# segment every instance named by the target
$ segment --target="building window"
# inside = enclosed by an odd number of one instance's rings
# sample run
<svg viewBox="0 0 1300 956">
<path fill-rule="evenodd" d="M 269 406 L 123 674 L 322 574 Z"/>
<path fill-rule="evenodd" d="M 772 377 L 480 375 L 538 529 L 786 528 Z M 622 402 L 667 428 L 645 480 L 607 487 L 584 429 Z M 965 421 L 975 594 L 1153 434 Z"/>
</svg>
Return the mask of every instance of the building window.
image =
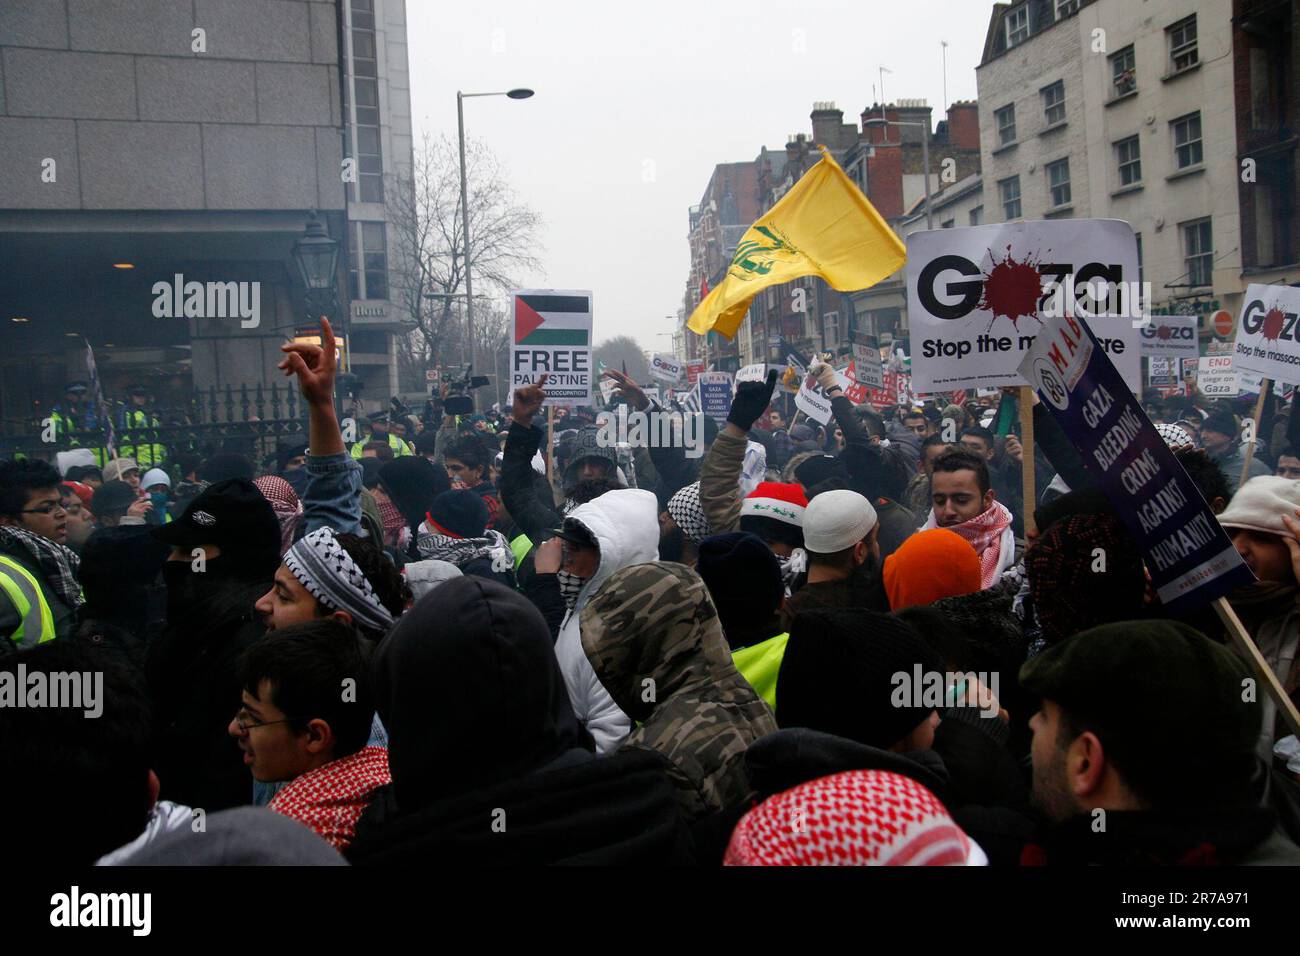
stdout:
<svg viewBox="0 0 1300 956">
<path fill-rule="evenodd" d="M 1115 145 L 1117 157 L 1120 183 L 1121 187 L 1131 185 L 1141 181 L 1140 146 L 1139 137 L 1135 135 L 1119 141 Z"/>
<path fill-rule="evenodd" d="M 1018 175 L 999 181 L 998 185 L 1000 198 L 1003 208 L 1004 219 L 1008 221 L 1022 217 L 1021 204 L 1021 196 L 1019 179 Z"/>
<path fill-rule="evenodd" d="M 1181 224 L 1185 260 L 1188 282 L 1193 287 L 1201 286 L 1212 287 L 1213 255 L 1213 241 L 1211 225 L 1211 219 L 1207 218 Z"/>
<path fill-rule="evenodd" d="M 1005 20 L 1006 28 L 1007 46 L 1011 47 L 1028 39 L 1030 33 L 1028 3 L 1026 3 L 1020 7 L 1008 13 Z"/>
<path fill-rule="evenodd" d="M 1110 56 L 1109 60 L 1111 69 L 1112 85 L 1112 97 L 1117 98 L 1131 92 L 1136 89 L 1135 49 L 1131 44 Z"/>
<path fill-rule="evenodd" d="M 949 229 L 954 228 L 955 224 L 955 219 L 949 219 L 941 222 L 941 228 L 945 229 Z"/>
<path fill-rule="evenodd" d="M 1170 60 L 1170 72 L 1175 74 L 1190 68 L 1198 63 L 1197 34 L 1196 14 L 1194 14 L 1166 28 Z"/>
<path fill-rule="evenodd" d="M 1201 164 L 1203 159 L 1200 113 L 1196 112 L 1171 121 L 1174 142 L 1176 169 L 1184 169 Z"/>
<path fill-rule="evenodd" d="M 1065 122 L 1066 117 L 1064 99 L 1064 88 L 1063 81 L 1058 81 L 1041 90 L 1044 106 L 1046 123 L 1048 127 L 1054 126 Z"/>
<path fill-rule="evenodd" d="M 999 137 L 999 146 L 1006 146 L 1016 141 L 1016 132 L 1015 109 L 1014 104 L 1010 104 L 995 111 L 994 115 Z"/>
<path fill-rule="evenodd" d="M 1069 163 L 1068 158 L 1045 165 L 1052 207 L 1060 207 L 1070 204 L 1071 198 Z"/>
<path fill-rule="evenodd" d="M 971 209 L 969 213 L 969 225 L 980 225 L 983 221 L 983 206 L 979 205 Z"/>
<path fill-rule="evenodd" d="M 839 321 L 839 315 L 838 311 L 833 311 L 825 314 L 823 321 L 826 348 L 836 348 L 840 342 Z"/>
<path fill-rule="evenodd" d="M 349 289 L 351 298 L 358 300 L 375 299 L 384 300 L 388 298 L 388 282 L 385 222 L 362 222 L 349 223 L 348 235 L 349 245 Z"/>
<path fill-rule="evenodd" d="M 1079 7 L 1079 0 L 1056 0 L 1056 19 L 1060 20 L 1076 12 Z"/>
<path fill-rule="evenodd" d="M 344 115 L 350 119 L 353 104 L 357 122 L 349 127 L 349 155 L 356 160 L 357 183 L 352 198 L 364 202 L 383 202 L 382 157 L 378 95 L 376 38 L 374 28 L 373 0 L 350 0 L 352 24 L 352 57 L 350 65 L 350 83 L 344 83 Z M 348 103 L 349 95 L 355 95 L 355 104 Z"/>
</svg>

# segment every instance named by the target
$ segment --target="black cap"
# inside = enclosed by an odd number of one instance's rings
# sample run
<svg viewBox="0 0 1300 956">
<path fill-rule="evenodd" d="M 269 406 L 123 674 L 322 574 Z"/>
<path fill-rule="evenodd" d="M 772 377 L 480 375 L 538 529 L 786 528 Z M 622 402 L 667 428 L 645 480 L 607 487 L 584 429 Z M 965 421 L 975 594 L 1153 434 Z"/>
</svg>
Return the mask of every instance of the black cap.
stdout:
<svg viewBox="0 0 1300 956">
<path fill-rule="evenodd" d="M 131 505 L 137 500 L 137 495 L 127 482 L 119 480 L 111 480 L 102 484 L 94 491 L 91 501 L 91 511 L 98 518 L 124 516 Z"/>
<path fill-rule="evenodd" d="M 562 527 L 553 529 L 553 535 L 574 544 L 589 548 L 599 548 L 599 543 L 595 536 L 582 525 L 572 519 L 566 519 Z"/>
<path fill-rule="evenodd" d="M 137 384 L 131 387 L 128 393 L 133 396 L 138 395 L 147 395 L 149 390 L 146 386 Z"/>
<path fill-rule="evenodd" d="M 180 518 L 153 530 L 154 538 L 169 545 L 190 548 L 211 544 L 219 546 L 234 576 L 254 580 L 273 575 L 280 561 L 280 527 L 271 505 L 252 482 L 243 478 L 230 478 L 211 485 L 192 501 Z"/>
<path fill-rule="evenodd" d="M 386 423 L 389 419 L 389 412 L 382 410 L 369 414 L 367 417 L 371 423 Z"/>
<path fill-rule="evenodd" d="M 1166 771 L 1171 786 L 1183 787 L 1192 779 L 1202 788 L 1223 774 L 1226 763 L 1234 758 L 1248 758 L 1255 748 L 1262 719 L 1260 703 L 1243 702 L 1243 691 L 1250 672 L 1241 657 L 1187 625 L 1166 619 L 1111 623 L 1083 631 L 1038 655 L 1021 667 L 1019 677 L 1022 688 L 1063 708 L 1077 724 L 1093 728 L 1119 768 L 1138 768 L 1144 777 L 1159 776 Z M 1261 700 L 1266 694 L 1261 687 L 1256 692 Z"/>
</svg>

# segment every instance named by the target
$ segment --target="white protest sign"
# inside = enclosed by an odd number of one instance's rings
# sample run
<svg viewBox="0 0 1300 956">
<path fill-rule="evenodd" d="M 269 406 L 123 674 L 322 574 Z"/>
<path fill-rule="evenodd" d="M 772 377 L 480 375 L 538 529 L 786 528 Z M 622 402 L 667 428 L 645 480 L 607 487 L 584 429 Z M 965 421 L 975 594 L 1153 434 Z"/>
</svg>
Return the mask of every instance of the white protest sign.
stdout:
<svg viewBox="0 0 1300 956">
<path fill-rule="evenodd" d="M 1237 370 L 1249 372 L 1278 381 L 1292 384 L 1300 382 L 1300 330 L 1297 326 L 1300 315 L 1300 288 L 1278 285 L 1250 284 L 1246 290 L 1232 353 Z"/>
<path fill-rule="evenodd" d="M 1148 384 L 1152 387 L 1170 387 L 1178 384 L 1178 377 L 1177 372 L 1178 360 L 1172 356 L 1153 355 L 1148 358 Z"/>
<path fill-rule="evenodd" d="M 1195 358 L 1199 355 L 1198 333 L 1198 317 L 1193 315 L 1150 315 L 1150 323 L 1139 328 L 1142 356 L 1160 356 L 1178 358 Z"/>
<path fill-rule="evenodd" d="M 604 404 L 609 405 L 613 398 L 617 385 L 613 380 L 601 378 L 598 382 L 602 398 Z"/>
<path fill-rule="evenodd" d="M 588 291 L 553 290 L 518 290 L 513 293 L 512 344 L 510 355 L 510 392 L 527 385 L 536 383 L 543 373 L 548 373 L 546 405 L 590 405 L 594 375 L 591 352 L 592 336 L 592 293 Z"/>
<path fill-rule="evenodd" d="M 854 360 L 852 365 L 856 382 L 861 386 L 877 389 L 884 389 L 884 371 L 879 349 L 874 347 L 854 344 L 853 349 Z"/>
<path fill-rule="evenodd" d="M 1017 369 L 1044 320 L 1067 313 L 1085 320 L 1131 389 L 1141 390 L 1140 339 L 1135 323 L 1142 316 L 1136 240 L 1129 223 L 1118 220 L 1070 220 L 1010 223 L 926 231 L 909 235 L 906 274 L 913 386 L 917 393 L 949 392 L 963 388 L 1014 386 L 1026 384 Z"/>
<path fill-rule="evenodd" d="M 684 365 L 672 356 L 663 354 L 655 354 L 652 359 L 650 367 L 651 376 L 664 382 L 673 383 L 678 381 L 684 371 Z"/>
<path fill-rule="evenodd" d="M 648 399 L 652 402 L 663 404 L 659 386 L 645 386 L 641 389 Z"/>
<path fill-rule="evenodd" d="M 1234 367 L 1234 358 L 1230 356 L 1211 356 L 1198 359 L 1197 385 L 1202 394 L 1209 398 L 1234 398 L 1238 393 L 1237 371 Z"/>
<path fill-rule="evenodd" d="M 767 366 L 764 362 L 745 366 L 739 369 L 734 377 L 737 384 L 747 381 L 765 381 L 767 374 Z"/>
<path fill-rule="evenodd" d="M 804 375 L 795 398 L 796 407 L 803 412 L 811 419 L 822 425 L 827 424 L 832 416 L 832 408 L 830 400 L 816 384 L 816 379 L 811 375 Z"/>
</svg>

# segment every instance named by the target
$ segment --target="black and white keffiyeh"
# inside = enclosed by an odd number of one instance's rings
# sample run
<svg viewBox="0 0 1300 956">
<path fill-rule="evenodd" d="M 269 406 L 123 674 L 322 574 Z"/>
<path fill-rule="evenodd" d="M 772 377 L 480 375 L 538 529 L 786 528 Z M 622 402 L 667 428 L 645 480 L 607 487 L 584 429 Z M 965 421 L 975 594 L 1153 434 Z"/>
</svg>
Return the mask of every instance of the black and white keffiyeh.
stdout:
<svg viewBox="0 0 1300 956">
<path fill-rule="evenodd" d="M 427 521 L 421 524 L 417 542 L 417 549 L 421 558 L 445 561 L 459 567 L 479 558 L 486 558 L 494 563 L 494 570 L 508 570 L 513 567 L 514 560 L 508 540 L 500 532 L 490 529 L 485 531 L 484 536 L 475 538 L 464 538 L 435 531 Z"/>
<path fill-rule="evenodd" d="M 26 552 L 38 567 L 45 582 L 65 604 L 74 609 L 78 608 L 86 602 L 77 577 L 81 558 L 71 549 L 25 529 L 12 526 L 0 526 L 0 549 Z"/>
<path fill-rule="evenodd" d="M 698 481 L 678 490 L 667 503 L 667 511 L 689 540 L 696 543 L 709 535 L 709 525 L 700 501 L 700 485 Z"/>
<path fill-rule="evenodd" d="M 284 563 L 309 593 L 321 603 L 331 608 L 348 612 L 358 625 L 370 630 L 384 632 L 393 625 L 395 619 L 378 598 L 372 585 L 338 540 L 336 533 L 331 528 L 320 528 L 304 536 L 283 556 Z"/>
</svg>

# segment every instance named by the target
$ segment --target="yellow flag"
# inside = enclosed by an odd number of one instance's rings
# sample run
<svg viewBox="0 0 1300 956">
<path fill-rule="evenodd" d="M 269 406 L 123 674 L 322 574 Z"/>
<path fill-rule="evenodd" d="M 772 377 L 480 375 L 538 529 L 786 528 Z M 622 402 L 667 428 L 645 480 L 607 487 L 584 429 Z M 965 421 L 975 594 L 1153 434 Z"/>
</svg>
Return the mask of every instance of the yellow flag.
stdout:
<svg viewBox="0 0 1300 956">
<path fill-rule="evenodd" d="M 837 291 L 856 291 L 870 287 L 900 269 L 906 261 L 905 246 L 823 146 L 823 157 L 763 216 L 753 224 L 739 242 L 725 279 L 695 308 L 687 327 L 701 335 L 713 330 L 731 338 L 743 320 L 751 299 L 765 288 L 808 275 L 819 276 Z"/>
</svg>

